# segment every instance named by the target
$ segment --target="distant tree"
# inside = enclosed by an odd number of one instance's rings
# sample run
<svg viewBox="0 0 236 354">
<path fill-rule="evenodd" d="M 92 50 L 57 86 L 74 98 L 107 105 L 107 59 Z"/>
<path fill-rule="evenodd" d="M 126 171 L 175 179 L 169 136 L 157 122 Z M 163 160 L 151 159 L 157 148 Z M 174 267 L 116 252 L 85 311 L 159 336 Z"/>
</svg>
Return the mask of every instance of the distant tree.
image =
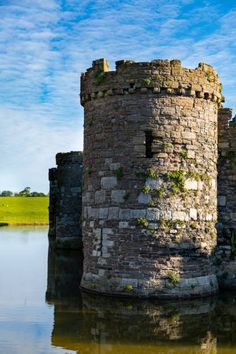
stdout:
<svg viewBox="0 0 236 354">
<path fill-rule="evenodd" d="M 26 197 L 30 196 L 30 187 L 25 187 L 23 190 L 18 193 L 18 196 L 26 196 Z"/>
<path fill-rule="evenodd" d="M 35 191 L 31 192 L 30 189 L 32 188 L 28 187 L 25 187 L 23 190 L 18 193 L 15 193 L 14 196 L 19 197 L 46 197 L 49 195 L 42 193 L 44 192 L 37 192 Z M 1 192 L 0 195 L 1 197 Z M 13 193 L 12 194 L 13 196 Z"/>
<path fill-rule="evenodd" d="M 13 196 L 13 192 L 6 190 L 7 191 L 2 191 L 0 195 L 0 196 L 5 197 L 9 197 Z"/>
<path fill-rule="evenodd" d="M 36 191 L 30 193 L 31 198 L 32 197 L 45 197 L 46 195 L 44 193 L 40 192 L 34 192 Z"/>
</svg>

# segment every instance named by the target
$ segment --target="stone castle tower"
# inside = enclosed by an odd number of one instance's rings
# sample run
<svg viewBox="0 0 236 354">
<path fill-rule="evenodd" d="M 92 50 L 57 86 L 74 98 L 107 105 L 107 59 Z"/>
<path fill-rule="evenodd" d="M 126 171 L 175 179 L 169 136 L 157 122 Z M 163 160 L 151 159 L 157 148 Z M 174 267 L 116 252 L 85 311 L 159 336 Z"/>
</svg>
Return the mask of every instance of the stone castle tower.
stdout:
<svg viewBox="0 0 236 354">
<path fill-rule="evenodd" d="M 93 61 L 93 65 L 81 78 L 81 103 L 84 107 L 85 114 L 84 135 L 83 221 L 84 270 L 81 286 L 86 289 L 103 293 L 127 295 L 165 297 L 200 296 L 215 293 L 218 287 L 213 262 L 213 252 L 216 246 L 217 190 L 217 118 L 222 99 L 220 81 L 214 69 L 210 65 L 200 64 L 195 70 L 183 68 L 178 60 L 156 60 L 149 62 L 117 61 L 115 71 L 110 71 L 106 59 Z"/>
<path fill-rule="evenodd" d="M 57 168 L 49 171 L 50 186 L 49 233 L 50 246 L 57 248 L 81 249 L 83 242 L 85 256 L 82 286 L 91 291 L 125 295 L 169 297 L 199 296 L 214 293 L 217 289 L 216 274 L 221 288 L 236 289 L 236 142 L 236 122 L 231 109 L 221 107 L 221 85 L 213 68 L 201 63 L 197 69 L 191 70 L 182 68 L 179 61 L 154 61 L 150 63 L 118 62 L 116 72 L 109 71 L 106 60 L 98 60 L 82 77 L 81 101 L 85 108 L 85 149 L 84 176 L 82 182 L 82 152 L 56 154 Z M 83 227 L 84 243 L 81 230 L 82 188 L 83 192 Z M 216 184 L 218 190 L 218 204 L 216 204 Z M 218 229 L 216 238 L 215 223 Z M 78 265 L 81 269 L 81 256 Z M 218 158 L 216 167 L 217 149 Z"/>
<path fill-rule="evenodd" d="M 82 165 L 82 152 L 71 152 L 69 153 L 58 153 L 56 156 L 56 160 L 57 168 L 51 168 L 49 171 L 50 191 L 49 210 L 49 245 L 58 248 L 82 248 L 81 218 L 82 210 L 82 174 L 83 170 Z"/>
</svg>

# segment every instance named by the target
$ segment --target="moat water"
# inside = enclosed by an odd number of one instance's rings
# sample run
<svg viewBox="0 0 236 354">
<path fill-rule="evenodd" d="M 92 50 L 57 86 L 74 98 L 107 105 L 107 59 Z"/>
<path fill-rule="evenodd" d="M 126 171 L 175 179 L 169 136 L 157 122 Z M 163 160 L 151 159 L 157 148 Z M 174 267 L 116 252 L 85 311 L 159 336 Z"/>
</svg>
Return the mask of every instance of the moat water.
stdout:
<svg viewBox="0 0 236 354">
<path fill-rule="evenodd" d="M 47 228 L 10 228 L 0 228 L 0 354 L 51 354 L 58 353 L 69 354 L 73 353 L 82 354 L 199 354 L 236 354 L 236 293 L 225 293 L 215 297 L 198 300 L 169 302 L 151 301 L 135 301 L 131 299 L 119 299 L 81 294 L 79 290 L 79 280 L 82 272 L 77 268 L 81 258 L 80 252 L 66 252 L 48 253 Z"/>
</svg>

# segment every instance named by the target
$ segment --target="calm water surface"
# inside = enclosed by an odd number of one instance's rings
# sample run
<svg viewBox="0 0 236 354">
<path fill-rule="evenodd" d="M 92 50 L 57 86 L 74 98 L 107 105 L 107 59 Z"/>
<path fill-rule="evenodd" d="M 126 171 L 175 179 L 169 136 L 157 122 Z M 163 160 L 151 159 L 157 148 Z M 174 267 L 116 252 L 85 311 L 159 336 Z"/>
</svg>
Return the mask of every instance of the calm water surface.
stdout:
<svg viewBox="0 0 236 354">
<path fill-rule="evenodd" d="M 77 252 L 70 253 L 66 252 L 48 253 L 47 228 L 31 228 L 0 228 L 0 354 L 49 354 L 58 353 L 69 354 L 73 353 L 84 354 L 185 354 L 236 354 L 236 293 L 223 294 L 218 297 L 182 302 L 137 301 L 126 299 L 120 300 L 89 295 L 80 293 L 78 285 L 81 274 L 78 266 L 81 262 L 81 254 Z"/>
</svg>

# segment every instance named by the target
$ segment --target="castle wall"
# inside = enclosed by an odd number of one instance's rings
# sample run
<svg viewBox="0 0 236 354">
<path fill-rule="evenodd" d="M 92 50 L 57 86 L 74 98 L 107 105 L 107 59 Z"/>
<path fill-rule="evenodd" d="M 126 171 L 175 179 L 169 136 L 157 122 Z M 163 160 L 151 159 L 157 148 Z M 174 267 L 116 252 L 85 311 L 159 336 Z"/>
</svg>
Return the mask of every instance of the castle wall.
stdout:
<svg viewBox="0 0 236 354">
<path fill-rule="evenodd" d="M 82 152 L 71 152 L 69 153 L 60 153 L 56 155 L 56 160 L 57 168 L 49 169 L 50 191 L 49 224 L 49 238 L 50 244 L 57 248 L 82 248 L 81 218 L 82 204 Z"/>
<path fill-rule="evenodd" d="M 216 207 L 217 117 L 218 107 L 221 101 L 221 86 L 217 75 L 211 66 L 204 64 L 193 70 L 182 68 L 179 61 L 158 60 L 148 63 L 136 63 L 128 61 L 118 61 L 116 71 L 108 71 L 108 63 L 104 60 L 98 60 L 81 78 L 81 102 L 85 109 L 84 140 L 84 182 L 83 205 L 84 272 L 81 287 L 98 292 L 127 295 L 167 297 L 182 297 L 206 295 L 217 291 L 217 281 L 214 273 L 212 257 L 216 244 Z"/>
<path fill-rule="evenodd" d="M 219 121 L 218 119 L 219 129 L 218 154 L 219 154 L 218 163 L 218 242 L 216 254 L 216 261 L 219 268 L 219 283 L 223 287 L 236 289 L 236 264 L 235 260 L 236 252 L 236 124 L 235 120 L 232 120 L 232 110 L 227 108 L 219 109 Z"/>
</svg>

